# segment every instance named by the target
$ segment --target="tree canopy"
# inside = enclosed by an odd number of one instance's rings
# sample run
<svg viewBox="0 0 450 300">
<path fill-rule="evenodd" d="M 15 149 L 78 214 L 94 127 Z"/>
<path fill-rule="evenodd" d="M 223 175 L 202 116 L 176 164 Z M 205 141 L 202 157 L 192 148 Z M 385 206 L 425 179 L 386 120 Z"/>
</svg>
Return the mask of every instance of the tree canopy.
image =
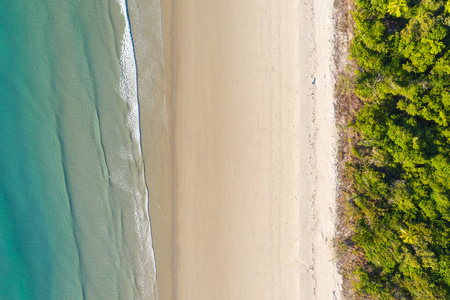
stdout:
<svg viewBox="0 0 450 300">
<path fill-rule="evenodd" d="M 353 13 L 355 24 L 355 35 L 350 48 L 351 57 L 357 61 L 355 92 L 365 105 L 357 114 L 353 127 L 361 133 L 363 138 L 354 145 L 355 157 L 348 165 L 349 175 L 353 183 L 354 199 L 351 204 L 354 227 L 353 241 L 364 254 L 365 264 L 354 272 L 357 278 L 353 286 L 362 296 L 380 299 L 450 299 L 450 67 L 450 1 L 418 0 L 355 0 L 356 9 Z"/>
</svg>

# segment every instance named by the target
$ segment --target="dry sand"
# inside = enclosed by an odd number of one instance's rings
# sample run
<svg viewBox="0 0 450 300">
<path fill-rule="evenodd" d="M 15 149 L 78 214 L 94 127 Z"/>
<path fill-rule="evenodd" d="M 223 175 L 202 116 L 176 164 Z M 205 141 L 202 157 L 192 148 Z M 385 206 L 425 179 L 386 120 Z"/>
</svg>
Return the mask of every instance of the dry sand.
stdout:
<svg viewBox="0 0 450 300">
<path fill-rule="evenodd" d="M 176 299 L 340 299 L 340 279 L 331 260 L 331 241 L 334 231 L 333 225 L 336 183 L 332 61 L 332 2 L 328 0 L 307 1 L 231 0 L 205 0 L 179 1 L 163 0 L 163 16 L 165 37 L 166 70 L 173 70 L 172 87 L 166 86 L 174 105 L 174 154 L 176 226 Z"/>
</svg>

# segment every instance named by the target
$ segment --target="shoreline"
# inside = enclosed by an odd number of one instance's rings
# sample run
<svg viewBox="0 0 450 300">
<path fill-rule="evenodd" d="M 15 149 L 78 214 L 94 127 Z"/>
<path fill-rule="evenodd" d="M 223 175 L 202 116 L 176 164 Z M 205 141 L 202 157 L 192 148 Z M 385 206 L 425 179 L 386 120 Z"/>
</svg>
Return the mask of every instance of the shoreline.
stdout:
<svg viewBox="0 0 450 300">
<path fill-rule="evenodd" d="M 133 195 L 133 201 L 135 214 L 136 230 L 141 244 L 139 248 L 139 256 L 138 269 L 136 270 L 137 278 L 138 290 L 142 293 L 141 297 L 154 299 L 158 297 L 158 292 L 156 274 L 155 250 L 153 246 L 151 222 L 149 212 L 149 191 L 146 177 L 142 138 L 141 133 L 142 133 L 141 110 L 142 102 L 139 97 L 142 92 L 139 88 L 140 78 L 138 71 L 136 47 L 131 28 L 131 24 L 129 8 L 127 0 L 119 0 L 120 9 L 125 21 L 125 28 L 122 40 L 122 50 L 120 58 L 121 76 L 119 87 L 121 98 L 126 102 L 128 107 L 127 124 L 131 131 L 132 154 L 136 164 L 137 162 L 140 175 L 139 186 L 146 191 L 135 192 Z M 150 275 L 148 268 L 152 268 Z"/>
<path fill-rule="evenodd" d="M 154 253 L 156 260 L 157 281 L 156 293 L 153 299 L 174 299 L 173 250 L 173 219 L 172 158 L 171 135 L 171 116 L 170 107 L 166 100 L 165 82 L 171 82 L 165 78 L 166 61 L 163 46 L 164 42 L 160 1 L 128 0 L 127 2 L 136 55 L 138 77 L 141 140 L 145 169 L 145 175 L 148 193 L 148 211 L 150 219 Z"/>
</svg>

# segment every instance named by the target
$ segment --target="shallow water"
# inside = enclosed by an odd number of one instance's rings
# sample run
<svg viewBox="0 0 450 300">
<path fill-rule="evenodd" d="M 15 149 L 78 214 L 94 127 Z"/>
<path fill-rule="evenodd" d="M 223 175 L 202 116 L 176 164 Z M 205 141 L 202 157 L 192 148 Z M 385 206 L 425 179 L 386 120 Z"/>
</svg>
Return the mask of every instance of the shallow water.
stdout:
<svg viewBox="0 0 450 300">
<path fill-rule="evenodd" d="M 113 0 L 89 1 L 48 0 L 44 1 L 17 0 L 4 2 L 0 11 L 0 90 L 2 94 L 0 112 L 0 251 L 0 299 L 111 299 L 154 298 L 155 270 L 147 208 L 147 195 L 139 137 L 139 125 L 134 57 L 126 19 L 125 3 Z"/>
</svg>

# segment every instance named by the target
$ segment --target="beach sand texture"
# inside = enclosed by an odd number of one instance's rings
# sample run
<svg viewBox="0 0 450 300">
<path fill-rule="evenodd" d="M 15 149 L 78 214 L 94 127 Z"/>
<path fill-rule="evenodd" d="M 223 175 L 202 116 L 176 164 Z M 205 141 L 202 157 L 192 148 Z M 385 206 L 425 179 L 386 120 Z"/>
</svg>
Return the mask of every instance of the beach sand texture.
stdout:
<svg viewBox="0 0 450 300">
<path fill-rule="evenodd" d="M 332 4 L 331 0 L 309 1 L 231 0 L 219 1 L 204 0 L 186 1 L 163 0 L 161 4 L 164 38 L 165 94 L 169 128 L 160 131 L 158 139 L 143 132 L 143 147 L 149 188 L 159 182 L 156 197 L 150 189 L 150 210 L 158 276 L 159 297 L 164 299 L 340 299 L 340 279 L 331 258 L 331 239 L 334 233 L 334 221 L 336 182 L 332 58 Z M 156 172 L 150 166 L 156 161 L 160 167 Z M 145 122 L 146 113 L 141 111 L 141 121 Z"/>
<path fill-rule="evenodd" d="M 164 24 L 173 22 L 173 48 L 164 51 L 173 51 L 174 113 L 174 155 L 176 219 L 176 299 L 331 299 L 339 297 L 339 277 L 331 260 L 331 239 L 334 233 L 333 221 L 336 184 L 332 60 L 332 2 L 328 0 L 314 1 L 281 1 L 259 0 L 221 1 L 198 0 L 171 2 L 162 6 L 173 8 L 170 18 L 165 11 Z"/>
</svg>

